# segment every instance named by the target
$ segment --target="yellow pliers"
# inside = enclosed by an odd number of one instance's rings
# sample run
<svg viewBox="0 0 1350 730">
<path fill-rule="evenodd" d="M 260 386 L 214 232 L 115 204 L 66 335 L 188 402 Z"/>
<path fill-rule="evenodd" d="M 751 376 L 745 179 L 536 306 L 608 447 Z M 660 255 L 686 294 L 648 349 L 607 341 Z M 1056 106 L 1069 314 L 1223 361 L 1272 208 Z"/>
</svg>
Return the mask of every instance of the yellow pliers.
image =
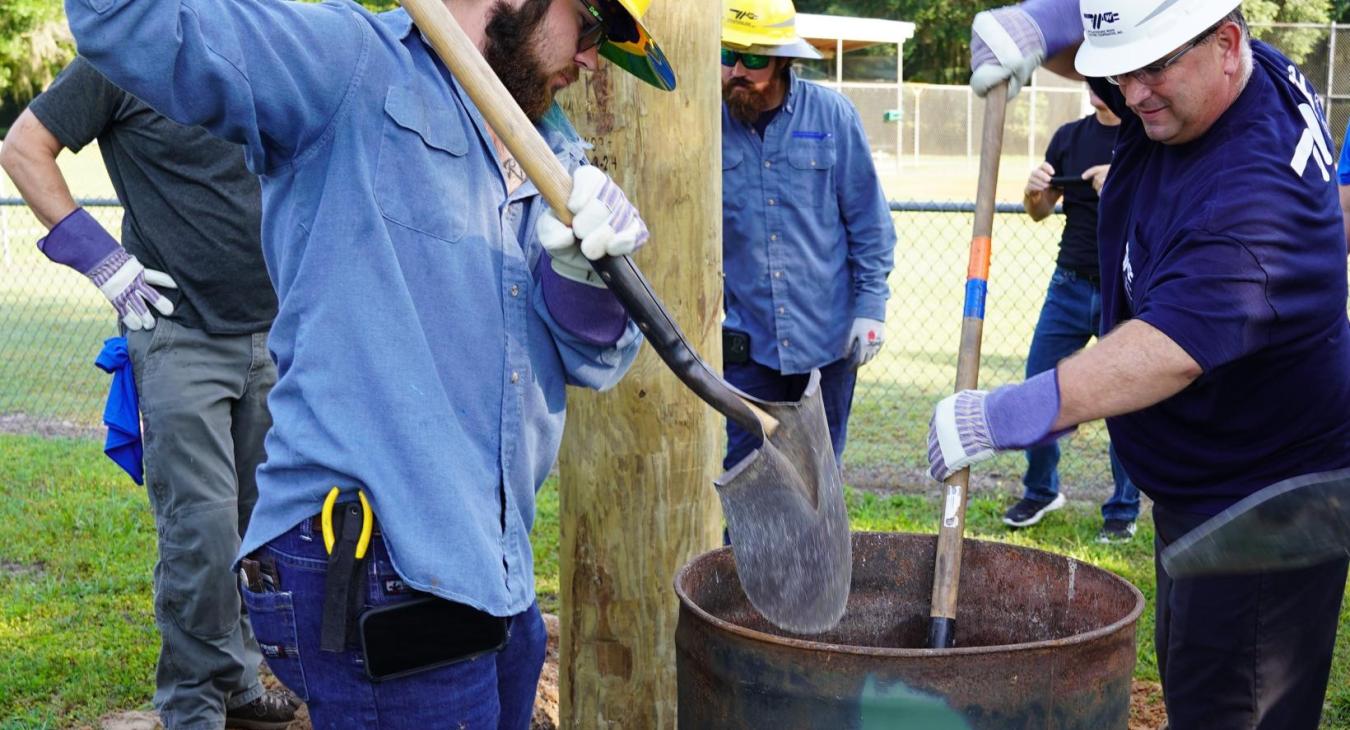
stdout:
<svg viewBox="0 0 1350 730">
<path fill-rule="evenodd" d="M 358 494 L 362 515 L 361 531 L 356 544 L 355 555 L 356 560 L 363 559 L 367 551 L 373 530 L 373 512 L 364 491 L 359 489 Z M 332 554 L 336 539 L 334 532 L 332 519 L 333 509 L 340 494 L 339 487 L 334 486 L 326 496 L 321 513 L 321 527 L 326 552 Z"/>
</svg>

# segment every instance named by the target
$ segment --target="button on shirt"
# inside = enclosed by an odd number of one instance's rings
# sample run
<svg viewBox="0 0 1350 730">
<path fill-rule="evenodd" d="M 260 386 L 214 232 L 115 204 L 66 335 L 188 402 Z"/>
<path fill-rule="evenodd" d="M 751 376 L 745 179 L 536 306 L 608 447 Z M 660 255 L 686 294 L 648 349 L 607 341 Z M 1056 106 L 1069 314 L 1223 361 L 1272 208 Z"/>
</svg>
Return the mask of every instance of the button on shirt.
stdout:
<svg viewBox="0 0 1350 730">
<path fill-rule="evenodd" d="M 543 205 L 528 182 L 509 197 L 484 120 L 400 10 L 375 16 L 353 4 L 245 3 L 228 0 L 71 0 L 67 11 L 82 53 L 113 81 L 181 123 L 199 125 L 245 146 L 249 166 L 263 177 L 263 251 L 281 303 L 269 342 L 280 373 L 269 402 L 274 422 L 266 442 L 268 458 L 258 473 L 259 498 L 240 552 L 247 553 L 317 512 L 331 486 L 367 490 L 399 573 L 411 586 L 503 616 L 523 611 L 534 599 L 529 531 L 534 517 L 534 494 L 556 458 L 564 418 L 565 383 L 600 388 L 616 383 L 635 356 L 641 337 L 630 321 L 613 346 L 591 345 L 556 324 L 538 282 L 546 262 L 533 233 Z M 569 169 L 582 162 L 581 142 L 556 107 L 539 127 Z"/>
<path fill-rule="evenodd" d="M 1265 43 L 1255 41 L 1253 73 L 1243 93 L 1200 139 L 1177 146 L 1149 141 L 1137 116 L 1125 108 L 1118 90 L 1096 79 L 1093 88 L 1123 117 L 1115 158 L 1101 199 L 1100 232 L 1104 331 L 1132 318 L 1148 322 L 1186 351 L 1204 372 L 1182 392 L 1142 411 L 1107 419 L 1112 442 L 1132 479 L 1159 504 L 1182 511 L 1212 515 L 1260 488 L 1294 476 L 1350 466 L 1350 326 L 1347 322 L 1346 243 L 1341 225 L 1331 143 L 1314 89 L 1292 63 Z"/>
<path fill-rule="evenodd" d="M 883 321 L 896 240 L 888 205 L 878 179 L 861 121 L 851 103 L 838 93 L 792 76 L 782 107 L 761 138 L 751 126 L 733 118 L 723 106 L 723 216 L 726 328 L 750 335 L 752 360 L 785 373 L 803 373 L 845 357 L 852 321 L 859 316 Z"/>
</svg>

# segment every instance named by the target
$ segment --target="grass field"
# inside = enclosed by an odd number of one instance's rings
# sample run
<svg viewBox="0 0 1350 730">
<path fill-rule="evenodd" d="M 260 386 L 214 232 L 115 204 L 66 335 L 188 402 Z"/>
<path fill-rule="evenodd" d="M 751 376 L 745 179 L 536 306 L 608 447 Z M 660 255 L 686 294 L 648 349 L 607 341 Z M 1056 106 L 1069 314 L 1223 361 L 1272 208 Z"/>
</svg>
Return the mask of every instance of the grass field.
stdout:
<svg viewBox="0 0 1350 730">
<path fill-rule="evenodd" d="M 144 493 L 111 464 L 93 441 L 0 435 L 0 590 L 0 729 L 72 728 L 93 723 L 109 712 L 148 707 L 158 640 L 152 621 L 151 575 L 155 552 L 155 535 Z M 1139 587 L 1151 601 L 1137 627 L 1139 658 L 1135 673 L 1139 679 L 1157 679 L 1152 644 L 1152 527 L 1145 518 L 1134 544 L 1106 547 L 1093 541 L 1099 523 L 1091 505 L 1075 504 L 1050 516 L 1034 530 L 1009 534 L 998 521 L 1006 502 L 998 497 L 975 496 L 968 509 L 969 537 L 1000 540 L 1069 555 L 1114 571 Z M 850 490 L 847 498 L 853 529 L 933 532 L 935 501 L 921 495 L 903 494 L 887 496 Z M 545 610 L 558 610 L 558 506 L 556 489 L 549 483 L 540 496 L 538 521 L 533 535 L 540 600 Z M 1323 728 L 1350 730 L 1350 604 L 1342 607 L 1341 629 Z"/>
</svg>

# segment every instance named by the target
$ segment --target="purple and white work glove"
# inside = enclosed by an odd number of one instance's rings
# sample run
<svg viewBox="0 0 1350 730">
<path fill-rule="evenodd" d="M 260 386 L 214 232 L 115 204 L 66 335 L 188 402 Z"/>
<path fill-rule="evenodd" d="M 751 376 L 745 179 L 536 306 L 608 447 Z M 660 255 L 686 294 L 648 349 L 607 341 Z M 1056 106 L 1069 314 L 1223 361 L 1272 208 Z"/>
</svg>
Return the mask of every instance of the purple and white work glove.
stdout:
<svg viewBox="0 0 1350 730">
<path fill-rule="evenodd" d="M 870 362 L 881 350 L 885 341 L 885 328 L 883 322 L 873 319 L 859 317 L 854 320 L 850 333 L 848 351 L 855 369 Z"/>
<path fill-rule="evenodd" d="M 1012 99 L 1031 78 L 1034 71 L 1049 57 L 1081 41 L 1083 31 L 1078 12 L 1079 0 L 1029 0 L 1021 4 L 983 11 L 976 15 L 972 24 L 971 59 L 972 76 L 970 84 L 976 95 L 982 98 L 994 87 L 1005 80 L 1009 81 L 1008 98 Z"/>
<path fill-rule="evenodd" d="M 993 457 L 999 451 L 1028 448 L 1053 442 L 1074 428 L 1051 431 L 1060 409 L 1056 368 L 1037 375 L 1020 384 L 1000 387 L 991 392 L 972 390 L 961 391 L 940 401 L 931 420 L 928 438 L 929 473 L 936 481 L 944 481 L 955 472 Z"/>
<path fill-rule="evenodd" d="M 50 259 L 74 269 L 89 278 L 112 304 L 121 322 L 130 330 L 152 329 L 156 321 L 150 310 L 151 306 L 163 316 L 172 315 L 173 304 L 152 287 L 178 288 L 176 284 L 166 273 L 144 268 L 136 258 L 125 251 L 87 211 L 78 207 L 52 228 L 48 235 L 38 241 L 38 248 Z"/>
<path fill-rule="evenodd" d="M 565 278 L 602 288 L 606 285 L 590 266 L 589 261 L 605 256 L 631 255 L 649 239 L 648 229 L 637 210 L 628 200 L 621 189 L 597 167 L 586 165 L 578 168 L 573 174 L 573 187 L 566 206 L 573 214 L 572 227 L 565 226 L 550 209 L 541 216 L 537 228 L 538 238 L 551 257 L 553 270 Z"/>
</svg>

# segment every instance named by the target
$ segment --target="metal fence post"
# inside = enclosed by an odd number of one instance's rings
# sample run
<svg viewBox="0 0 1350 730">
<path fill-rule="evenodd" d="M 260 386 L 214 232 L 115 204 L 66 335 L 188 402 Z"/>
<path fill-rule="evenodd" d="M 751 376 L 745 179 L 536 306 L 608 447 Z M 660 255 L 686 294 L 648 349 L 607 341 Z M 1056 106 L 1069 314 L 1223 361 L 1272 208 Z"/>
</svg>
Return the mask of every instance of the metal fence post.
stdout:
<svg viewBox="0 0 1350 730">
<path fill-rule="evenodd" d="M 3 260 L 5 268 L 9 268 L 12 264 L 10 245 L 10 233 L 8 223 L 8 205 L 0 205 L 0 246 L 3 250 Z M 6 197 L 6 187 L 4 181 L 4 176 L 0 176 L 0 200 Z"/>
<path fill-rule="evenodd" d="M 914 119 L 914 134 L 913 153 L 916 163 L 919 162 L 920 155 L 921 123 L 921 94 L 923 87 L 915 86 Z"/>
<path fill-rule="evenodd" d="M 968 84 L 966 87 L 967 106 L 966 141 L 966 156 L 968 160 L 972 157 L 972 139 L 973 117 L 973 99 L 974 97 L 973 90 Z"/>
<path fill-rule="evenodd" d="M 1329 122 L 1331 111 L 1331 100 L 1334 94 L 1334 83 L 1336 60 L 1336 49 L 1337 25 L 1334 21 L 1330 23 L 1329 36 L 1327 82 L 1325 93 L 1327 101 L 1325 112 Z"/>
</svg>

